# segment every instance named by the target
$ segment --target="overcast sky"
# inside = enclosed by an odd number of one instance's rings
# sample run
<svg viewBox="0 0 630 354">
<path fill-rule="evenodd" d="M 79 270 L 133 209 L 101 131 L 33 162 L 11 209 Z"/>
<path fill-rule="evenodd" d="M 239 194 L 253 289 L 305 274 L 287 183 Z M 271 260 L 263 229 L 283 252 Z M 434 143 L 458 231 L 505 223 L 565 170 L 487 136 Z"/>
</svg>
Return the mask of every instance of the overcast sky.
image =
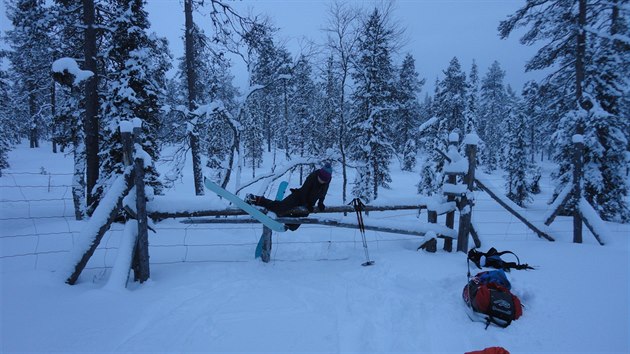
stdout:
<svg viewBox="0 0 630 354">
<path fill-rule="evenodd" d="M 543 76 L 540 72 L 524 73 L 524 64 L 535 54 L 535 48 L 523 46 L 518 41 L 518 33 L 505 40 L 499 39 L 497 28 L 499 22 L 522 6 L 526 0 L 399 0 L 395 2 L 393 16 L 405 29 L 406 43 L 401 54 L 410 53 L 415 57 L 418 74 L 427 80 L 422 96 L 428 91 L 431 95 L 436 77 L 443 77 L 442 71 L 446 69 L 451 59 L 455 56 L 459 59 L 463 70 L 469 73 L 473 58 L 478 63 L 481 78 L 494 60 L 498 60 L 506 74 L 506 80 L 519 94 L 526 80 L 539 79 Z M 324 43 L 324 36 L 322 29 L 327 22 L 327 11 L 331 1 L 321 0 L 244 0 L 228 2 L 244 13 L 264 14 L 271 18 L 275 26 L 280 28 L 279 36 L 294 55 L 300 49 L 300 39 L 308 38 L 317 43 Z M 176 58 L 183 55 L 182 33 L 184 20 L 182 0 L 148 0 L 146 9 L 149 13 L 152 29 L 169 40 L 171 50 Z M 210 32 L 211 27 L 205 10 L 194 13 L 195 21 Z M 247 79 L 241 64 L 235 63 L 237 85 L 243 86 Z M 4 31 L 10 27 L 4 15 L 4 1 L 0 0 L 0 29 Z M 351 0 L 355 4 L 371 11 L 377 2 L 365 0 Z M 396 58 L 399 65 L 400 59 Z"/>
</svg>

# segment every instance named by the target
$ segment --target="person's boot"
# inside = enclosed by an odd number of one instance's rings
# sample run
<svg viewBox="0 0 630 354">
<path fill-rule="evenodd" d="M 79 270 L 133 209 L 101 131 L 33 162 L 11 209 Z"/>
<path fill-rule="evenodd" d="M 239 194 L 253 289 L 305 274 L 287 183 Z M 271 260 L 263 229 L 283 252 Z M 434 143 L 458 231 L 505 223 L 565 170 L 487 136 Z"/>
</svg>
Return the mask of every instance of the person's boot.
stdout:
<svg viewBox="0 0 630 354">
<path fill-rule="evenodd" d="M 248 204 L 253 205 L 257 205 L 258 197 L 252 194 L 246 194 L 244 201 Z"/>
</svg>

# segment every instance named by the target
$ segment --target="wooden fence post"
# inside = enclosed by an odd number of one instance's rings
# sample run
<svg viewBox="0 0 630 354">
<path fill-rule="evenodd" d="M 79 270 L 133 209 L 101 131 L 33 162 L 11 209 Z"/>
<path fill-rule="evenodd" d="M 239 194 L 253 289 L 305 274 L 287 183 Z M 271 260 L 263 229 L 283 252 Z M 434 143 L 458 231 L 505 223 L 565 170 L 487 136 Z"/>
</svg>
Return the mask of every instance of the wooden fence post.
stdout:
<svg viewBox="0 0 630 354">
<path fill-rule="evenodd" d="M 135 144 L 134 164 L 136 195 L 136 217 L 138 224 L 138 233 L 133 256 L 133 260 L 134 278 L 142 283 L 150 278 L 148 243 L 148 231 L 145 188 L 144 177 L 144 153 L 141 149 L 141 145 L 142 139 L 141 135 L 142 127 L 142 120 L 135 118 L 133 121 L 134 142 Z"/>
<path fill-rule="evenodd" d="M 573 162 L 573 219 L 573 243 L 582 243 L 582 219 L 579 207 L 579 202 L 582 195 L 582 190 L 581 186 L 582 182 L 582 172 L 583 150 L 584 146 L 583 139 L 583 126 L 579 122 L 575 134 L 572 139 L 574 145 Z"/>
<path fill-rule="evenodd" d="M 272 246 L 272 230 L 264 225 L 263 230 L 263 235 L 262 233 L 263 241 L 261 259 L 263 262 L 267 263 L 270 261 L 270 257 Z"/>
<path fill-rule="evenodd" d="M 468 171 L 464 178 L 465 182 L 467 185 L 467 194 L 462 197 L 461 201 L 462 209 L 460 213 L 458 236 L 457 250 L 466 253 L 468 252 L 468 236 L 471 230 L 472 214 L 473 200 L 468 198 L 468 194 L 473 193 L 473 186 L 475 178 L 476 158 L 476 154 L 477 148 L 476 141 L 471 141 L 475 139 L 470 134 L 465 137 L 466 142 L 466 146 L 465 150 L 468 161 Z"/>
<path fill-rule="evenodd" d="M 451 149 L 455 149 L 459 141 L 459 134 L 455 133 L 451 133 L 449 136 L 449 152 Z M 454 224 L 455 212 L 451 211 L 446 214 L 446 226 L 450 228 L 454 228 Z M 454 185 L 457 183 L 457 176 L 454 174 L 449 174 L 447 179 L 447 183 Z M 446 201 L 451 202 L 455 200 L 455 195 L 448 195 Z"/>
</svg>

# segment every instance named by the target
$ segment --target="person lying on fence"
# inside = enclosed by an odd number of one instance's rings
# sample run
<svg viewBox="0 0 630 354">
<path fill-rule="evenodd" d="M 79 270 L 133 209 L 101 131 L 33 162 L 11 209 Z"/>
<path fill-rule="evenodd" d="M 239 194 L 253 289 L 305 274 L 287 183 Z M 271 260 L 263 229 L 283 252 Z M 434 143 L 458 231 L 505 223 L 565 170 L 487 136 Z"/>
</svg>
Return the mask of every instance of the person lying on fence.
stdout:
<svg viewBox="0 0 630 354">
<path fill-rule="evenodd" d="M 310 173 L 300 188 L 294 188 L 290 189 L 291 193 L 289 196 L 280 201 L 272 200 L 268 199 L 263 196 L 258 196 L 250 194 L 246 195 L 245 201 L 249 204 L 263 207 L 273 212 L 278 216 L 305 216 L 314 211 L 314 207 L 316 203 L 319 211 L 321 212 L 325 210 L 324 200 L 326 196 L 332 176 L 332 169 L 331 165 L 327 163 L 321 168 Z M 309 213 L 292 214 L 291 211 L 299 207 L 303 207 L 307 209 Z M 301 225 L 297 224 L 287 225 L 287 228 L 294 231 Z"/>
</svg>

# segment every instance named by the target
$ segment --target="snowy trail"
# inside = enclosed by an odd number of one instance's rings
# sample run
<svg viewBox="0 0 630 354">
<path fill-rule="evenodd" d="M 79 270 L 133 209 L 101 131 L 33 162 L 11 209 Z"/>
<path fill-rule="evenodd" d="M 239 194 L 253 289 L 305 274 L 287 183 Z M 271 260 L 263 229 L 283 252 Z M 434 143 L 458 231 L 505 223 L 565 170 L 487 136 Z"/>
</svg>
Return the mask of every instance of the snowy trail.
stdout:
<svg viewBox="0 0 630 354">
<path fill-rule="evenodd" d="M 298 231 L 275 236 L 271 263 L 265 264 L 252 258 L 261 231 L 259 226 L 225 225 L 220 227 L 183 225 L 174 219 L 157 223 L 158 234 L 151 234 L 151 281 L 141 285 L 130 282 L 128 288 L 106 288 L 123 234 L 121 224 L 114 225 L 75 287 L 66 285 L 59 268 L 67 262 L 67 252 L 83 223 L 72 221 L 72 208 L 63 211 L 65 218 L 38 218 L 62 210 L 50 202 L 5 202 L 0 210 L 4 217 L 24 217 L 0 223 L 0 254 L 59 251 L 4 259 L 0 265 L 0 352 L 8 352 L 288 352 L 463 352 L 491 346 L 503 346 L 512 352 L 630 352 L 630 238 L 630 225 L 607 223 L 611 235 L 603 247 L 585 230 L 583 245 L 571 243 L 571 218 L 558 217 L 550 227 L 558 238 L 552 243 L 539 238 L 482 192 L 478 192 L 473 216 L 485 251 L 490 247 L 517 252 L 521 260 L 537 267 L 536 271 L 513 271 L 509 276 L 515 294 L 526 304 L 523 317 L 504 330 L 493 326 L 485 330 L 483 324 L 468 320 L 460 294 L 467 280 L 465 254 L 443 252 L 441 240 L 436 254 L 415 251 L 423 238 L 366 232 L 371 257 L 376 263 L 372 267 L 360 267 L 365 260 L 359 234 L 354 230 L 303 225 Z M 13 165 L 17 171 L 36 171 L 40 166 L 49 171 L 64 172 L 72 161 L 60 155 L 32 156 L 35 152 L 26 147 L 14 152 L 24 156 Z M 416 173 L 395 171 L 392 189 L 383 198 L 383 203 L 395 202 L 397 197 L 415 194 Z M 13 193 L 2 198 L 63 198 L 63 192 L 54 188 L 23 189 L 5 188 Z M 407 213 L 373 213 L 365 217 L 376 222 L 424 222 L 427 214 Z M 545 177 L 542 193 L 528 209 L 535 221 L 543 222 L 551 189 Z M 47 183 L 48 175 L 34 174 L 15 181 L 9 176 L 0 177 L 0 186 Z M 341 181 L 332 179 L 330 204 L 340 203 Z M 61 185 L 68 176 L 54 176 Z M 187 193 L 187 185 L 172 194 Z M 501 177 L 496 177 L 495 186 L 501 186 Z"/>
</svg>

